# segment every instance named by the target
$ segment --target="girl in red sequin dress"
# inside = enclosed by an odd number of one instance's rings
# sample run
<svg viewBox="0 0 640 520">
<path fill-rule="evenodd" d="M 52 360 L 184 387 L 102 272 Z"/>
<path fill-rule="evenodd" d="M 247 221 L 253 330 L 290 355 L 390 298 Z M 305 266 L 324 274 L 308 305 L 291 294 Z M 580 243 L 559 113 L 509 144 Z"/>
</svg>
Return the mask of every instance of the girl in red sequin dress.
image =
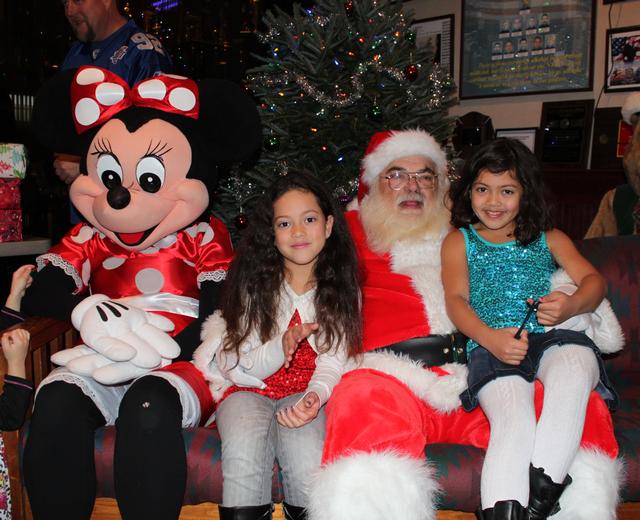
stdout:
<svg viewBox="0 0 640 520">
<path fill-rule="evenodd" d="M 272 473 L 275 458 L 282 470 L 286 519 L 304 519 L 309 477 L 320 465 L 325 429 L 323 406 L 343 373 L 361 348 L 360 289 L 356 255 L 341 209 L 322 182 L 309 174 L 290 174 L 278 179 L 257 205 L 227 277 L 221 313 L 211 315 L 203 329 L 203 343 L 194 356 L 194 361 L 210 382 L 214 397 L 220 401 L 215 414 L 222 444 L 223 502 L 219 509 L 221 520 L 271 518 Z"/>
</svg>

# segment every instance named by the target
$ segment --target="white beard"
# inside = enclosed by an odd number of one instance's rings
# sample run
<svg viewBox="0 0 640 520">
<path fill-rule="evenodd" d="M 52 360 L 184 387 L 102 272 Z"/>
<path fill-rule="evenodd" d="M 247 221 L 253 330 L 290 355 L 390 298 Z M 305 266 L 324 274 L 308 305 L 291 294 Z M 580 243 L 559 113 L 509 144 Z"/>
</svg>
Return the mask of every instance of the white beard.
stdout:
<svg viewBox="0 0 640 520">
<path fill-rule="evenodd" d="M 419 215 L 404 215 L 397 212 L 396 202 L 388 200 L 381 195 L 377 187 L 372 186 L 370 193 L 362 200 L 359 210 L 361 219 L 367 238 L 368 245 L 375 253 L 382 254 L 390 252 L 393 246 L 400 242 L 424 241 L 425 239 L 440 237 L 449 230 L 450 213 L 445 206 L 440 192 L 436 192 L 433 200 L 429 205 L 426 200 L 422 199 L 425 204 L 423 213 Z"/>
<path fill-rule="evenodd" d="M 387 200 L 374 188 L 363 200 L 360 206 L 360 216 L 369 247 L 378 254 L 390 253 L 392 271 L 410 276 L 413 287 L 423 301 L 427 320 L 432 334 L 448 334 L 455 328 L 446 313 L 444 294 L 441 278 L 441 243 L 451 229 L 449 222 L 450 214 L 438 192 L 430 206 L 426 206 L 422 215 L 406 215 L 398 214 L 393 202 Z"/>
</svg>

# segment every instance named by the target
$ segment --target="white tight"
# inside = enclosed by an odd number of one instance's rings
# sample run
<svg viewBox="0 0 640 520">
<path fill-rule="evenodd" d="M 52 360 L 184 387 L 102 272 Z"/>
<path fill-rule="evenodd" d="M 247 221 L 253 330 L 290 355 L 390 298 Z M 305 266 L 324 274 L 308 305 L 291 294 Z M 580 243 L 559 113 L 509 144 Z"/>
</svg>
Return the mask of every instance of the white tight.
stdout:
<svg viewBox="0 0 640 520">
<path fill-rule="evenodd" d="M 591 349 L 577 345 L 551 346 L 542 357 L 537 375 L 545 387 L 542 413 L 536 426 L 534 406 L 534 385 L 517 376 L 508 376 L 496 379 L 483 387 L 478 394 L 479 402 L 490 422 L 491 434 L 482 472 L 481 485 L 482 509 L 493 507 L 498 500 L 516 500 L 526 507 L 529 499 L 529 464 L 544 470 L 555 483 L 562 483 L 579 448 L 590 391 L 596 386 L 599 379 L 599 369 L 595 355 Z"/>
</svg>

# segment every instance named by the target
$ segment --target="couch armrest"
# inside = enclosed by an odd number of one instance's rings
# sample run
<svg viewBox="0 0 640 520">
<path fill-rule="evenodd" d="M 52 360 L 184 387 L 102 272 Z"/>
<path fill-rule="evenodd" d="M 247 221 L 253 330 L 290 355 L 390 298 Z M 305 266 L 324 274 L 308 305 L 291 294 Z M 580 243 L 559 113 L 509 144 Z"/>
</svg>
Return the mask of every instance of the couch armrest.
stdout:
<svg viewBox="0 0 640 520">
<path fill-rule="evenodd" d="M 29 331 L 31 335 L 29 353 L 26 360 L 26 378 L 32 380 L 36 388 L 53 367 L 50 360 L 52 354 L 62 349 L 72 347 L 78 338 L 78 334 L 69 322 L 63 322 L 49 318 L 43 318 L 33 317 L 11 328 L 23 328 Z M 12 507 L 12 518 L 16 520 L 23 520 L 31 517 L 22 483 L 22 479 L 19 455 L 19 431 L 2 432 L 5 448 L 10 479 Z M 5 357 L 0 352 L 0 379 L 3 385 L 7 367 Z"/>
</svg>

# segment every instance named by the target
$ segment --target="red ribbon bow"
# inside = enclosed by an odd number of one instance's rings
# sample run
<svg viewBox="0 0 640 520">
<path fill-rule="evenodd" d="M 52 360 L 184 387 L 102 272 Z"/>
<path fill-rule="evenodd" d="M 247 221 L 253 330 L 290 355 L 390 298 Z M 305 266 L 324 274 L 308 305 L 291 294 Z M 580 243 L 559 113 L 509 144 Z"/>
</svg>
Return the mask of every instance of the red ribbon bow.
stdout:
<svg viewBox="0 0 640 520">
<path fill-rule="evenodd" d="M 72 112 L 76 129 L 79 134 L 91 128 L 102 124 L 119 112 L 133 105 L 155 109 L 186 116 L 197 119 L 199 112 L 199 92 L 196 83 L 192 80 L 184 77 L 171 75 L 160 75 L 140 81 L 132 88 L 120 77 L 108 70 L 93 66 L 82 66 L 75 75 L 71 87 Z"/>
</svg>

